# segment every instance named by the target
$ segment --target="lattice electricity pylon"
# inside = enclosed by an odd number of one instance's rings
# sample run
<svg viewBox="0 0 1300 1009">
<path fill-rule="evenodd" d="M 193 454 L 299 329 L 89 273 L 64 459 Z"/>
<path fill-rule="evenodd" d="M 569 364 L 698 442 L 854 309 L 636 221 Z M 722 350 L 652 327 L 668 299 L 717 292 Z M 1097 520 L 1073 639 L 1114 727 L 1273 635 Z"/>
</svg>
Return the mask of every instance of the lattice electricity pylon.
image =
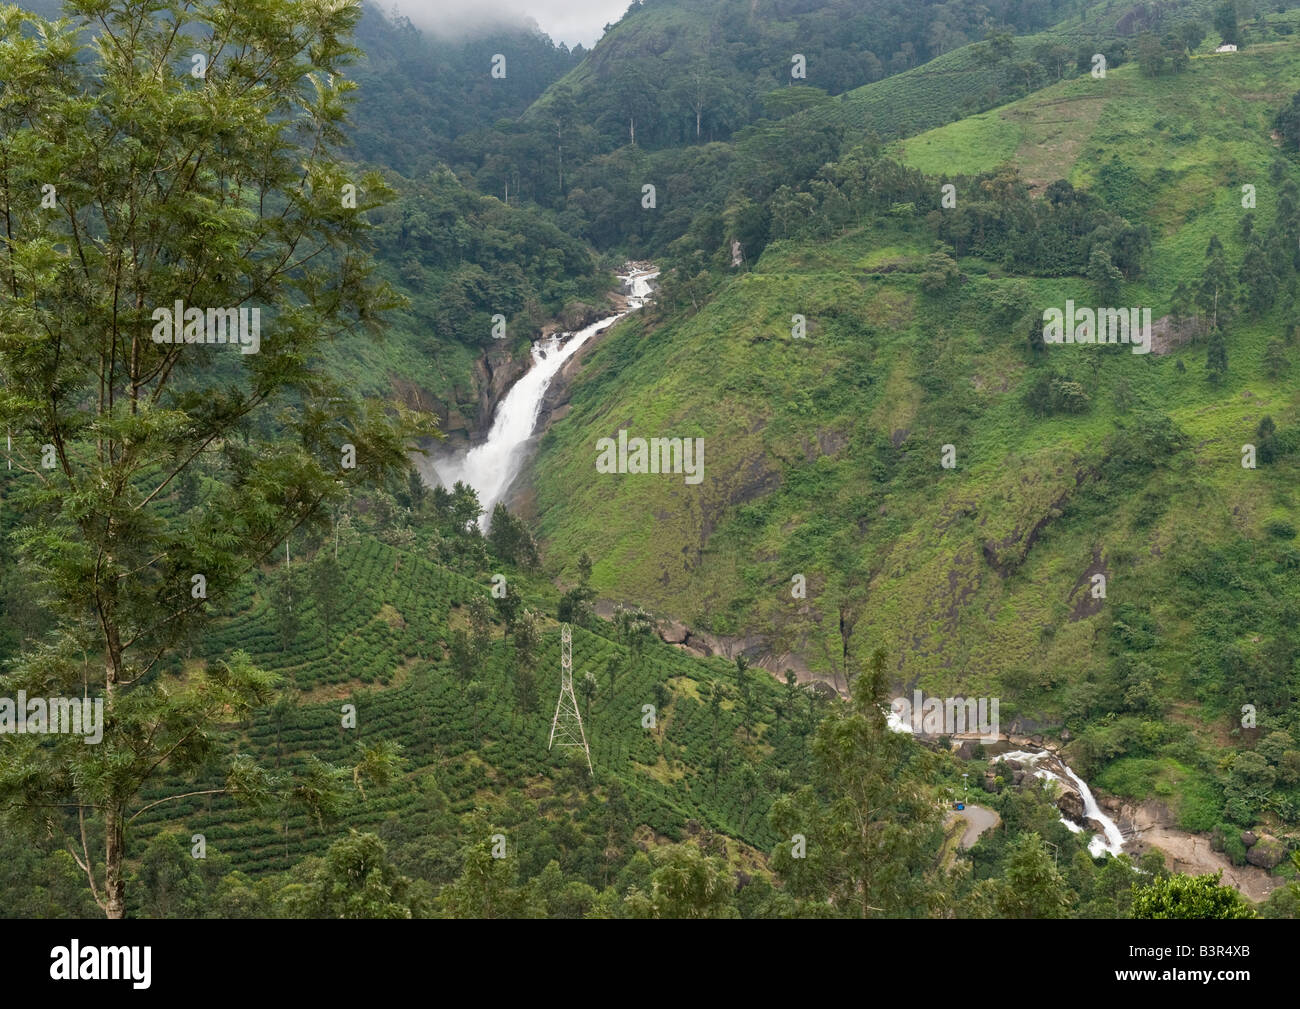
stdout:
<svg viewBox="0 0 1300 1009">
<path fill-rule="evenodd" d="M 579 708 L 573 688 L 571 629 L 566 623 L 562 628 L 561 687 L 548 744 L 548 752 L 556 743 L 558 734 L 560 746 L 581 747 L 586 755 L 590 773 L 594 776 L 589 750 Z"/>
</svg>

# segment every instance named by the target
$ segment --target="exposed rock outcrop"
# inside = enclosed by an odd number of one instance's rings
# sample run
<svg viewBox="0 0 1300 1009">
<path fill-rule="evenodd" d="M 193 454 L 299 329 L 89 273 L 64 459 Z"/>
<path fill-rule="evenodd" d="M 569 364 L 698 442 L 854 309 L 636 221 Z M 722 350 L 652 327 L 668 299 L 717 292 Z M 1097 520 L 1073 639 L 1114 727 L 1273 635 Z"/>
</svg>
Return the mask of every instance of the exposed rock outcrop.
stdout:
<svg viewBox="0 0 1300 1009">
<path fill-rule="evenodd" d="M 1264 834 L 1259 836 L 1257 842 L 1250 846 L 1246 854 L 1246 859 L 1251 865 L 1270 870 L 1280 864 L 1286 854 L 1285 846 L 1276 838 L 1270 835 Z"/>
</svg>

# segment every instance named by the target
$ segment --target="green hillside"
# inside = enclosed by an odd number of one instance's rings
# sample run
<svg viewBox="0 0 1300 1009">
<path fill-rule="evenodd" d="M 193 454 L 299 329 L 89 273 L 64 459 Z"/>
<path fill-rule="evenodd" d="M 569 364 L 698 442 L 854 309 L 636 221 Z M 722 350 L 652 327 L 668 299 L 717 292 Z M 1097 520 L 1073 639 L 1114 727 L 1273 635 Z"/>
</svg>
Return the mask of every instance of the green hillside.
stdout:
<svg viewBox="0 0 1300 1009">
<path fill-rule="evenodd" d="M 879 644 L 892 656 L 895 683 L 937 694 L 1002 694 L 1004 721 L 1072 730 L 1071 758 L 1092 771 L 1121 756 L 1171 752 L 1214 777 L 1212 753 L 1247 702 L 1267 710 L 1270 729 L 1290 726 L 1298 595 L 1293 575 L 1300 435 L 1294 372 L 1279 373 L 1270 344 L 1296 357 L 1287 295 L 1271 310 L 1233 320 L 1227 337 L 1228 373 L 1220 385 L 1207 381 L 1205 337 L 1164 354 L 1134 355 L 1128 347 L 1028 346 L 1020 326 L 1048 306 L 1104 304 L 1089 280 L 962 256 L 954 278 L 932 259 L 946 226 L 938 186 L 953 177 L 959 202 L 978 199 L 988 180 L 946 175 L 930 180 L 928 200 L 894 206 L 827 239 L 775 241 L 751 270 L 723 282 L 706 306 L 628 325 L 595 350 L 572 394 L 572 411 L 546 435 L 534 471 L 539 526 L 549 557 L 570 564 L 581 547 L 598 557 L 592 584 L 612 598 L 636 601 L 714 633 L 756 636 L 775 669 L 798 660 L 843 684 L 843 668 Z M 1220 236 L 1234 265 L 1242 260 L 1242 184 L 1257 186 L 1256 232 L 1269 231 L 1296 167 L 1269 176 L 1278 151 L 1268 126 L 1300 70 L 1300 44 L 1286 42 L 1194 62 L 1181 76 L 1149 81 L 1128 65 L 1099 80 L 1067 81 L 1006 109 L 911 139 L 897 149 L 917 166 L 986 171 L 1007 163 L 1040 182 L 1065 177 L 1151 229 L 1151 249 L 1139 276 L 1119 283 L 1117 305 L 1151 306 L 1156 320 L 1168 314 L 1177 283 L 1198 279 L 1212 234 Z M 593 475 L 597 440 L 622 430 L 632 436 L 703 437 L 706 479 L 696 487 L 673 475 Z M 1287 449 L 1255 470 L 1242 469 L 1241 451 L 1269 415 Z M 1026 401 L 1048 380 L 1078 388 L 1082 410 L 1038 416 Z M 884 164 L 866 161 L 822 173 L 849 194 L 855 178 L 880 176 Z M 1219 810 L 1188 810 L 1187 823 L 1208 829 Z M 830 190 L 806 227 L 825 229 Z M 1105 574 L 1106 599 L 1091 599 L 1091 576 Z M 792 315 L 807 317 L 806 339 L 791 338 Z M 792 577 L 806 577 L 807 599 L 792 597 Z M 955 446 L 956 468 L 941 467 L 943 445 Z"/>
<path fill-rule="evenodd" d="M 556 45 L 527 22 L 436 39 L 360 0 L 68 0 L 79 21 L 39 26 L 0 4 L 0 428 L 0 918 L 952 918 L 1296 917 L 1300 889 L 1300 0 L 643 0 L 636 0 L 591 51 Z M 467 454 L 544 333 L 586 326 L 619 303 L 638 307 L 530 383 L 451 488 L 426 483 L 419 448 Z M 891 698 L 992 700 L 993 726 L 891 724 Z M 549 745 L 570 631 L 574 697 L 590 753 Z M 658 271 L 645 303 L 615 297 L 615 272 L 635 259 Z M 1129 312 L 1152 327 L 1137 346 L 1096 338 Z M 1053 316 L 1089 314 L 1065 341 Z M 450 27 L 487 15 L 452 3 Z"/>
<path fill-rule="evenodd" d="M 276 768 L 303 770 L 312 758 L 344 765 L 357 747 L 387 740 L 401 744 L 407 763 L 402 777 L 340 811 L 350 827 L 381 830 L 394 845 L 418 845 L 426 827 L 416 815 L 427 795 L 416 785 L 428 775 L 459 816 L 483 806 L 503 828 L 537 831 L 514 805 L 525 794 L 532 803 L 554 794 L 571 752 L 546 748 L 559 685 L 559 626 L 548 622 L 536 662 L 537 692 L 526 710 L 517 703 L 513 653 L 499 637 L 473 676 L 484 688 L 481 702 L 472 705 L 448 658 L 452 628 L 467 626 L 466 605 L 474 594 L 487 598 L 489 587 L 366 537 L 340 551 L 340 608 L 327 631 L 313 594 L 303 591 L 299 630 L 287 647 L 278 628 L 268 580 L 250 584 L 203 643 L 203 654 L 214 661 L 242 648 L 262 667 L 281 676 L 293 703 L 265 711 L 237 733 L 241 750 Z M 803 711 L 778 719 L 773 706 L 780 693 L 769 677 L 755 678 L 755 718 L 746 734 L 735 699 L 724 702 L 716 733 L 700 688 L 732 679 L 722 661 L 702 663 L 662 645 L 637 654 L 607 637 L 577 628 L 572 646 L 576 682 L 590 672 L 600 685 L 587 711 L 587 732 L 601 787 L 592 791 L 578 824 L 609 798 L 609 788 L 621 789 L 629 827 L 644 825 L 665 838 L 682 839 L 688 820 L 763 850 L 775 842 L 766 818 L 774 787 L 803 777 L 807 726 Z M 231 799 L 195 799 L 160 806 L 140 821 L 145 834 L 172 823 L 200 833 L 240 871 L 253 874 L 290 867 L 307 854 L 322 853 L 338 832 L 322 830 L 303 812 L 281 824 L 241 810 Z M 552 850 L 565 849 L 561 867 L 572 873 L 603 857 L 603 840 L 571 832 L 527 845 L 526 877 L 542 871 Z M 655 732 L 642 727 L 642 704 L 655 704 L 658 683 L 668 688 Z M 730 764 L 715 783 L 707 759 L 716 739 L 724 740 Z M 741 763 L 764 768 L 748 795 L 739 788 Z M 356 732 L 341 728 L 341 705 L 356 705 Z M 443 839 L 449 859 L 469 838 L 455 831 Z M 171 794 L 177 782 L 159 781 L 156 797 Z M 620 866 L 635 852 L 620 850 Z"/>
</svg>

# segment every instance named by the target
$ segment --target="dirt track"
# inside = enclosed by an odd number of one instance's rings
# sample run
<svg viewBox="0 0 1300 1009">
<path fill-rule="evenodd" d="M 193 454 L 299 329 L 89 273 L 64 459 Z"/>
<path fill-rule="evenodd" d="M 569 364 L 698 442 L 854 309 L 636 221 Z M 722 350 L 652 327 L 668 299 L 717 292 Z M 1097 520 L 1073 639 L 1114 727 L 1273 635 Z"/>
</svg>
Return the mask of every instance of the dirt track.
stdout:
<svg viewBox="0 0 1300 1009">
<path fill-rule="evenodd" d="M 1259 902 L 1266 900 L 1271 892 L 1286 882 L 1255 866 L 1234 867 L 1226 856 L 1211 849 L 1208 837 L 1189 833 L 1169 826 L 1167 822 L 1168 813 L 1161 804 L 1148 802 L 1136 807 L 1126 806 L 1121 814 L 1126 826 L 1130 824 L 1136 832 L 1124 849 L 1136 857 L 1149 847 L 1156 847 L 1166 854 L 1169 867 L 1174 871 L 1194 875 L 1223 871 L 1222 882 L 1233 886 L 1252 901 Z"/>
</svg>

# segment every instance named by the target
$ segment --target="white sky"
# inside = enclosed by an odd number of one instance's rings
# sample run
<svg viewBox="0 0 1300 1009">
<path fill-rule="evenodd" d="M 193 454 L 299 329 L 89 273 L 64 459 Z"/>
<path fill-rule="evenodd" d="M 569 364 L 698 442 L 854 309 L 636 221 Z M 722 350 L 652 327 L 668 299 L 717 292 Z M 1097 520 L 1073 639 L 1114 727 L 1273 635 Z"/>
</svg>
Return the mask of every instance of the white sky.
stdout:
<svg viewBox="0 0 1300 1009">
<path fill-rule="evenodd" d="M 590 48 L 601 35 L 605 24 L 617 22 L 626 11 L 632 0 L 371 0 L 384 11 L 396 10 L 420 27 L 442 33 L 455 32 L 483 21 L 498 20 L 522 23 L 531 17 L 556 43 L 565 42 L 571 47 L 579 42 Z"/>
</svg>

